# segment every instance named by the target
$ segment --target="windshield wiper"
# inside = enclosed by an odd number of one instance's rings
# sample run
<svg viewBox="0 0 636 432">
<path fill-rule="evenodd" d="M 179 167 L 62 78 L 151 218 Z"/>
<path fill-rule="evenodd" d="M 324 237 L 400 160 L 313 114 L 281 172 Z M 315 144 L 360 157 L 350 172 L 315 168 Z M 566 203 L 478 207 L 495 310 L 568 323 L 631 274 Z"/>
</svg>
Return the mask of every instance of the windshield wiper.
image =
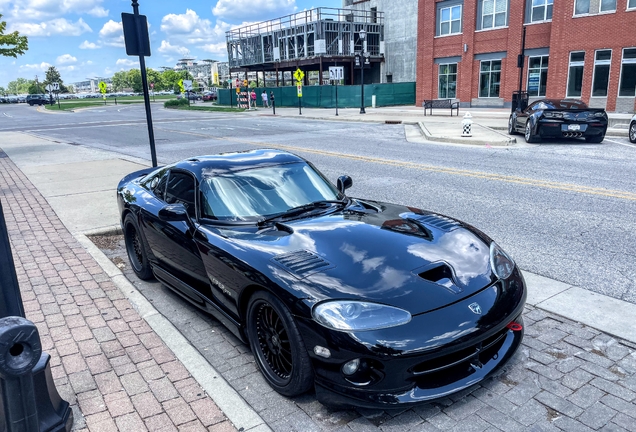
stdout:
<svg viewBox="0 0 636 432">
<path fill-rule="evenodd" d="M 281 218 L 285 218 L 294 216 L 299 215 L 312 210 L 319 208 L 325 208 L 329 207 L 334 204 L 345 206 L 347 203 L 347 201 L 332 200 L 321 200 L 291 208 L 281 213 L 276 214 L 272 216 L 262 219 L 257 222 L 257 226 L 262 226 L 270 222 Z"/>
</svg>

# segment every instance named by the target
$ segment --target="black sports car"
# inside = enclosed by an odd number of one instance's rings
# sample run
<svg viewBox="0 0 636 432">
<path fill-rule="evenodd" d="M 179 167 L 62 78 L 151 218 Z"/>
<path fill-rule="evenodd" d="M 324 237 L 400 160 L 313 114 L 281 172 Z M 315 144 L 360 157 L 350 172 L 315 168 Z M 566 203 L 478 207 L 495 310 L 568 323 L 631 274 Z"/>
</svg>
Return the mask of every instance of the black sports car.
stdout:
<svg viewBox="0 0 636 432">
<path fill-rule="evenodd" d="M 523 340 L 522 310 L 527 296 L 524 279 L 511 258 L 484 233 L 455 219 L 410 207 L 347 197 L 344 191 L 352 185 L 351 177 L 341 175 L 335 188 L 312 164 L 295 155 L 276 150 L 259 150 L 191 158 L 165 167 L 142 170 L 128 175 L 118 185 L 118 202 L 129 260 L 140 279 L 155 277 L 189 301 L 212 314 L 250 346 L 259 367 L 269 384 L 281 394 L 294 397 L 315 387 L 318 400 L 332 405 L 386 407 L 413 404 L 443 397 L 479 382 L 509 360 Z"/>
<path fill-rule="evenodd" d="M 526 141 L 532 143 L 540 142 L 542 138 L 585 138 L 586 142 L 599 143 L 603 141 L 608 125 L 608 118 L 604 109 L 589 108 L 583 101 L 574 99 L 557 100 L 553 99 L 543 99 L 532 102 L 527 108 L 521 110 L 517 109 L 511 114 L 508 124 L 508 134 L 523 133 Z"/>
</svg>

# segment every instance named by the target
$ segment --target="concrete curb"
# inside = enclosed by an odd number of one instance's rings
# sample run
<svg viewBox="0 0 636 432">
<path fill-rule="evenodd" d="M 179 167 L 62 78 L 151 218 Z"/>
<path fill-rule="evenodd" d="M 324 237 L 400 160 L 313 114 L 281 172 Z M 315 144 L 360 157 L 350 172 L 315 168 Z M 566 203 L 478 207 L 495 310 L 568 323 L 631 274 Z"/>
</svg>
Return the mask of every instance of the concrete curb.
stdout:
<svg viewBox="0 0 636 432">
<path fill-rule="evenodd" d="M 110 259 L 96 246 L 91 241 L 85 234 L 75 233 L 74 236 L 78 241 L 97 262 L 131 303 L 134 308 L 172 351 L 192 376 L 208 394 L 236 428 L 243 431 L 262 432 L 271 432 L 270 428 L 260 416 L 228 383 L 171 323 L 168 319 L 158 312 L 150 302 L 143 296 Z"/>
<path fill-rule="evenodd" d="M 510 146 L 517 143 L 516 139 L 507 137 L 505 141 L 491 141 L 471 139 L 473 137 L 467 137 L 466 141 L 462 141 L 462 137 L 455 138 L 433 135 L 426 127 L 422 121 L 416 123 L 426 140 L 430 141 L 454 144 L 471 145 L 479 145 L 486 146 L 484 145 L 497 146 Z M 502 136 L 502 134 L 488 127 L 474 123 L 474 124 L 489 130 Z"/>
</svg>

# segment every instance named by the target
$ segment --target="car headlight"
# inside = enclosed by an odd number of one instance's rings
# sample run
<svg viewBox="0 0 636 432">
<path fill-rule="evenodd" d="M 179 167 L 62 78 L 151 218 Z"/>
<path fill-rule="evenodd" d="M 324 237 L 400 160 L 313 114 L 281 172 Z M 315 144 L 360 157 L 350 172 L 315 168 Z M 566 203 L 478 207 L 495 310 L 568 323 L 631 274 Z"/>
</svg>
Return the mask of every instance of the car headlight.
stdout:
<svg viewBox="0 0 636 432">
<path fill-rule="evenodd" d="M 500 279 L 507 279 L 512 273 L 514 269 L 515 265 L 514 260 L 505 252 L 493 241 L 490 246 L 490 261 L 491 267 L 495 275 Z"/>
<path fill-rule="evenodd" d="M 322 325 L 333 330 L 346 331 L 362 331 L 382 329 L 402 325 L 408 323 L 411 319 L 411 314 L 404 310 L 395 307 L 373 303 L 356 301 L 346 301 L 330 301 L 322 303 L 314 307 L 312 314 L 315 320 Z"/>
</svg>

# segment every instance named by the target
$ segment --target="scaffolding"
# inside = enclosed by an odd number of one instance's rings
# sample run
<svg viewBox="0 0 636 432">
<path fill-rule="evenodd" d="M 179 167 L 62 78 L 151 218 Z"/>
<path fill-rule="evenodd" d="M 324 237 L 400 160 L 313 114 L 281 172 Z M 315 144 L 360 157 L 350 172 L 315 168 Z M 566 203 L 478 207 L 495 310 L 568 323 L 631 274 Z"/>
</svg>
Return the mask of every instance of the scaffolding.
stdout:
<svg viewBox="0 0 636 432">
<path fill-rule="evenodd" d="M 270 70 L 281 65 L 311 61 L 327 57 L 353 58 L 355 53 L 368 52 L 373 60 L 379 61 L 384 54 L 384 32 L 383 13 L 375 11 L 356 11 L 348 9 L 316 8 L 267 21 L 248 25 L 226 32 L 229 66 L 231 71 L 242 70 Z M 361 29 L 367 33 L 364 43 L 359 36 Z"/>
</svg>

